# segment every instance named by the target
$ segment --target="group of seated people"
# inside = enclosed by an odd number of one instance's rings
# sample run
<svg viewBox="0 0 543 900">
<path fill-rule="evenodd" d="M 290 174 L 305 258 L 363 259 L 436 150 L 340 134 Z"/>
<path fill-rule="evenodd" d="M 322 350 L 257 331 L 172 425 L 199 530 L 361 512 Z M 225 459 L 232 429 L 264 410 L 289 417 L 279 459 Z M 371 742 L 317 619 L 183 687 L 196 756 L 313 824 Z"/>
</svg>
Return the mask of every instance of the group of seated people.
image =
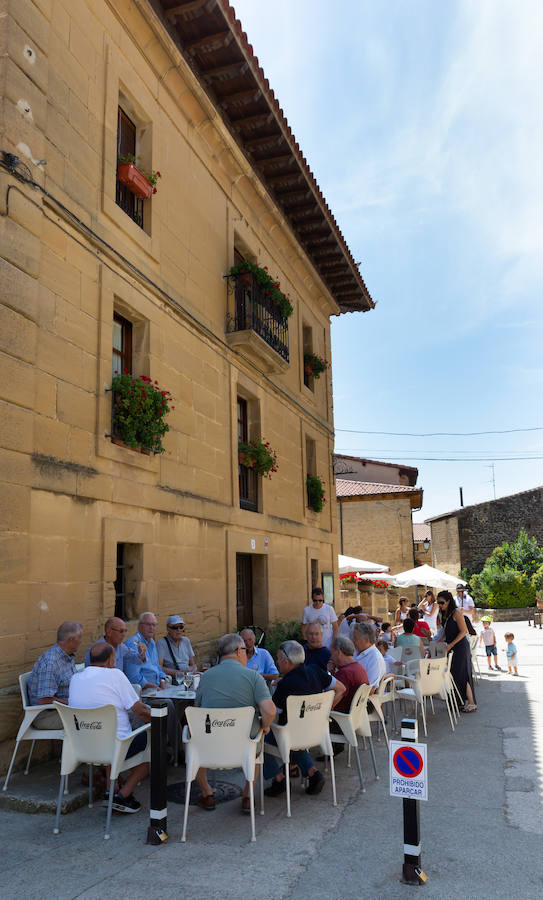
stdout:
<svg viewBox="0 0 543 900">
<path fill-rule="evenodd" d="M 158 620 L 151 611 L 140 614 L 137 633 L 126 640 L 127 626 L 121 618 L 112 617 L 106 621 L 103 636 L 86 651 L 84 671 L 76 672 L 75 655 L 82 643 L 83 628 L 80 623 L 72 621 L 63 622 L 58 629 L 56 643 L 39 657 L 32 670 L 28 684 L 28 700 L 31 705 L 48 705 L 56 702 L 80 708 L 91 708 L 113 703 L 118 713 L 118 738 L 125 738 L 134 728 L 150 721 L 149 707 L 141 700 L 135 688 L 140 692 L 165 687 L 168 676 L 175 677 L 176 673 L 196 670 L 194 651 L 188 638 L 184 636 L 184 621 L 179 615 L 172 615 L 166 620 L 167 634 L 156 643 L 154 637 Z M 113 799 L 113 808 L 119 812 L 136 812 L 141 806 L 132 795 L 133 787 L 148 774 L 148 764 L 142 764 L 132 769 L 126 782 L 120 786 Z M 62 730 L 60 718 L 55 710 L 45 710 L 33 720 L 33 726 L 41 730 Z M 171 700 L 168 704 L 168 733 L 171 744 L 177 725 L 177 713 Z M 145 735 L 139 735 L 129 749 L 128 758 L 145 748 Z"/>
<path fill-rule="evenodd" d="M 269 651 L 256 645 L 255 633 L 250 629 L 220 638 L 218 650 L 219 663 L 202 674 L 196 693 L 195 705 L 207 707 L 253 706 L 269 743 L 274 741 L 269 726 L 276 716 L 280 725 L 286 721 L 286 698 L 290 695 L 313 694 L 328 690 L 334 690 L 333 707 L 347 713 L 353 697 L 360 684 L 371 684 L 374 690 L 385 673 L 385 663 L 375 644 L 376 630 L 369 622 L 355 622 L 352 639 L 338 633 L 333 639 L 329 649 L 323 645 L 321 625 L 308 626 L 306 648 L 296 641 L 285 641 L 278 650 L 276 665 Z M 150 721 L 150 709 L 137 693 L 138 687 L 145 691 L 166 685 L 166 675 L 196 669 L 194 653 L 189 640 L 183 635 L 184 623 L 180 616 L 170 616 L 167 621 L 167 635 L 155 643 L 156 618 L 152 612 L 141 613 L 136 634 L 126 640 L 127 626 L 118 616 L 108 619 L 104 627 L 104 635 L 87 650 L 84 669 L 76 671 L 75 655 L 82 642 L 84 628 L 77 622 L 64 622 L 58 629 L 56 643 L 39 657 L 34 666 L 28 684 L 29 701 L 33 706 L 57 702 L 78 708 L 93 708 L 112 703 L 117 708 L 118 738 L 125 738 L 137 727 Z M 134 813 L 141 807 L 133 795 L 134 786 L 148 775 L 148 763 L 142 763 L 130 771 L 125 782 L 116 785 L 112 808 L 119 812 Z M 292 765 L 308 778 L 306 792 L 311 795 L 321 792 L 325 780 L 306 750 L 292 754 Z M 285 790 L 285 775 L 274 756 L 265 754 L 264 778 L 272 780 L 266 794 L 274 798 Z M 215 808 L 215 801 L 204 770 L 196 776 L 201 789 L 197 802 L 204 810 Z M 62 729 L 60 719 L 55 710 L 45 710 L 34 721 L 35 728 Z M 133 741 L 126 756 L 131 757 L 145 748 L 146 734 L 140 734 Z M 247 785 L 242 800 L 242 811 L 250 811 Z M 178 728 L 177 715 L 174 709 L 172 726 Z"/>
</svg>

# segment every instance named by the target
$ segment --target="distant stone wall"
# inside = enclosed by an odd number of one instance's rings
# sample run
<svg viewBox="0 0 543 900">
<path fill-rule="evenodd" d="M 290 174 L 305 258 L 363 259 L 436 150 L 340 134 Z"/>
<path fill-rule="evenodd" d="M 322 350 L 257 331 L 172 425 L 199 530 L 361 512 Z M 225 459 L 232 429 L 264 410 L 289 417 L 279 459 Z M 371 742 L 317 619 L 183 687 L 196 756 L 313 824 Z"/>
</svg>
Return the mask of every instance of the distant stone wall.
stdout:
<svg viewBox="0 0 543 900">
<path fill-rule="evenodd" d="M 480 572 L 493 549 L 504 542 L 516 540 L 521 529 L 525 529 L 529 536 L 534 536 L 543 546 L 543 487 L 457 510 L 450 516 L 431 522 L 433 565 L 456 576 L 460 568 L 467 567 L 470 572 Z"/>
<path fill-rule="evenodd" d="M 469 507 L 457 512 L 461 566 L 478 573 L 493 549 L 505 541 L 515 541 L 521 529 L 525 529 L 529 535 L 537 538 L 539 544 L 543 544 L 543 486 L 539 488 Z"/>
</svg>

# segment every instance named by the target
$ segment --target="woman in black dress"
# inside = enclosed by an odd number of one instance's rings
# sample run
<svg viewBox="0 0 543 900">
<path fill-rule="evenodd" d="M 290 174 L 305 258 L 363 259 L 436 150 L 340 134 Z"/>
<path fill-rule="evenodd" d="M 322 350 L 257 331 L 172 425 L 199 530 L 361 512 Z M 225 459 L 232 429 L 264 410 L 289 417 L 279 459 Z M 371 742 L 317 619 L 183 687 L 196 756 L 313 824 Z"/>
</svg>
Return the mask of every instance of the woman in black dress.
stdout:
<svg viewBox="0 0 543 900">
<path fill-rule="evenodd" d="M 467 635 L 467 628 L 463 614 L 457 607 L 451 592 L 445 590 L 438 593 L 437 600 L 440 610 L 441 621 L 444 629 L 444 637 L 447 644 L 447 653 L 454 651 L 451 667 L 451 674 L 465 703 L 464 712 L 473 712 L 477 709 L 474 690 L 472 664 L 470 647 Z"/>
</svg>

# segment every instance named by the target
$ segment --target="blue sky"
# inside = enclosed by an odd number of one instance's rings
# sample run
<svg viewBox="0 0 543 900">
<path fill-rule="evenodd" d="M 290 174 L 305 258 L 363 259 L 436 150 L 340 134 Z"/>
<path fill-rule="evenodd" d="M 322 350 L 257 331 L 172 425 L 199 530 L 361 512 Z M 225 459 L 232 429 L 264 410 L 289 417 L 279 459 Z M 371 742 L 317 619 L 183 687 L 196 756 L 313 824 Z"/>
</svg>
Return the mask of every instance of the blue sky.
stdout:
<svg viewBox="0 0 543 900">
<path fill-rule="evenodd" d="M 492 498 L 490 463 L 495 460 L 496 497 L 543 484 L 543 460 L 527 460 L 527 456 L 543 456 L 543 430 L 506 435 L 420 438 L 351 434 L 340 429 L 410 433 L 491 431 L 542 426 L 543 352 L 543 122 L 541 96 L 543 77 L 543 5 L 533 0 L 339 0 L 232 0 L 239 19 L 346 239 L 377 307 L 371 313 L 340 316 L 332 325 L 336 450 L 418 466 L 425 503 L 415 522 L 457 507 L 461 484 L 466 505 Z M 434 457 L 477 457 L 476 461 L 422 461 Z M 504 456 L 518 457 L 512 461 L 497 461 Z"/>
</svg>

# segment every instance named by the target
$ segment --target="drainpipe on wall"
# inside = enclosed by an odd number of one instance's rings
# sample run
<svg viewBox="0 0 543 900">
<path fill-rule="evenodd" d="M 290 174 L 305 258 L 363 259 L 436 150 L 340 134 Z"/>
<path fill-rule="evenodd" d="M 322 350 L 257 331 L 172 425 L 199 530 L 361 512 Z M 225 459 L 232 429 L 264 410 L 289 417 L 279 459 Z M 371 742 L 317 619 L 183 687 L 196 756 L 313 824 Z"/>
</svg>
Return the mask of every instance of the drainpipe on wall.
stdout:
<svg viewBox="0 0 543 900">
<path fill-rule="evenodd" d="M 344 554 L 343 541 L 343 529 L 342 508 L 342 504 L 340 500 L 339 503 L 339 508 L 340 530 L 340 546 L 341 550 L 340 551 L 342 555 Z"/>
</svg>

